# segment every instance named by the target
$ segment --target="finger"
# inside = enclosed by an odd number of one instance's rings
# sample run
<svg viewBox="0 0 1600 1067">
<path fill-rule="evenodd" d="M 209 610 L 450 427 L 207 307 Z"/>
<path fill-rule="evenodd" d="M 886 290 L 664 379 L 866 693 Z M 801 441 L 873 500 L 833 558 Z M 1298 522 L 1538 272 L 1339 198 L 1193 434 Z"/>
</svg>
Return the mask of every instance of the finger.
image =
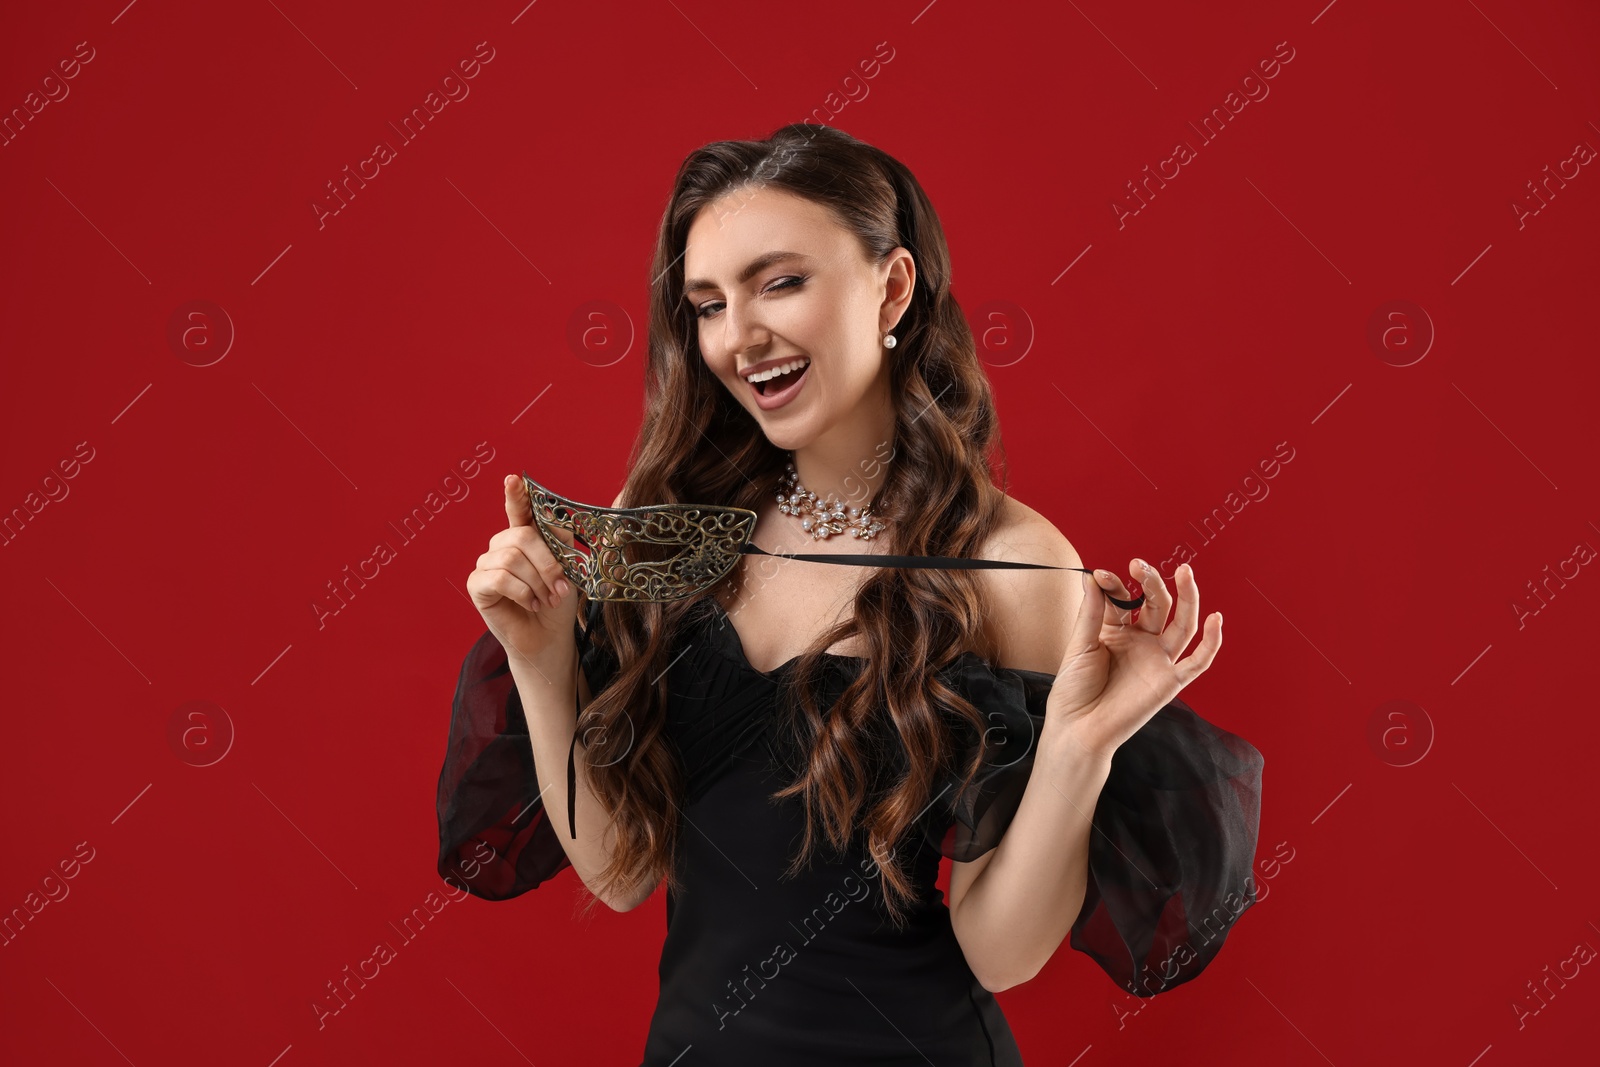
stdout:
<svg viewBox="0 0 1600 1067">
<path fill-rule="evenodd" d="M 529 520 L 521 525 L 534 525 L 541 533 L 554 538 L 569 548 L 575 548 L 574 536 L 566 527 L 550 520 L 548 515 L 542 519 L 532 503 L 526 480 L 518 476 L 518 481 L 522 488 L 519 494 L 521 514 L 527 516 Z"/>
<path fill-rule="evenodd" d="M 552 553 L 549 547 L 538 534 L 531 530 L 521 531 L 523 536 L 509 548 L 523 556 L 526 564 L 538 577 L 530 582 L 540 599 L 554 607 L 559 605 L 562 599 L 571 592 L 571 583 L 566 579 L 565 570 L 561 563 Z"/>
<path fill-rule="evenodd" d="M 541 546 L 543 550 L 549 552 L 551 548 L 543 535 L 547 530 L 554 530 L 558 535 L 558 540 L 570 547 L 570 536 L 568 532 L 557 527 L 548 527 L 536 522 L 530 525 L 512 526 L 497 531 L 490 537 L 489 548 L 526 545 L 531 546 Z"/>
<path fill-rule="evenodd" d="M 503 570 L 513 575 L 529 588 L 537 601 L 554 604 L 558 599 L 554 595 L 554 584 L 547 580 L 539 562 L 528 555 L 521 545 L 513 543 L 491 548 L 478 558 L 477 569 L 488 571 Z M 523 534 L 538 542 L 538 537 L 524 528 Z M 548 556 L 540 542 L 539 550 Z"/>
<path fill-rule="evenodd" d="M 1174 577 L 1177 588 L 1176 609 L 1172 624 L 1163 634 L 1163 645 L 1170 658 L 1175 659 L 1183 653 L 1196 633 L 1199 611 L 1199 598 L 1198 589 L 1191 566 L 1184 562 L 1176 569 Z"/>
<path fill-rule="evenodd" d="M 505 508 L 510 527 L 529 526 L 532 522 L 531 507 L 523 480 L 518 474 L 508 474 L 504 478 Z"/>
<path fill-rule="evenodd" d="M 1103 611 L 1097 602 L 1100 598 L 1099 587 L 1088 573 L 1080 578 L 1083 588 L 1083 594 L 1079 599 L 1078 608 L 1071 625 L 1065 655 L 1057 673 L 1065 674 L 1079 656 L 1092 652 L 1099 648 L 1099 636 Z"/>
<path fill-rule="evenodd" d="M 538 601 L 532 589 L 513 573 L 499 569 L 477 569 L 469 576 L 467 587 L 474 603 L 482 607 L 490 607 L 502 598 L 510 600 L 530 612 L 538 611 Z"/>
<path fill-rule="evenodd" d="M 572 592 L 572 585 L 565 576 L 565 571 L 561 564 L 552 557 L 548 563 L 538 565 L 537 568 L 544 591 L 540 594 L 545 598 L 551 607 L 558 607 L 564 598 Z"/>
<path fill-rule="evenodd" d="M 541 527 L 525 526 L 498 531 L 490 540 L 490 550 L 480 557 L 480 566 L 504 566 L 523 576 L 535 589 L 540 599 L 555 606 L 570 592 L 574 583 L 568 579 L 566 568 L 541 535 Z M 524 561 L 520 566 L 512 566 L 510 552 Z"/>
<path fill-rule="evenodd" d="M 1156 569 L 1143 559 L 1136 558 L 1131 561 L 1130 572 L 1138 577 L 1145 600 L 1139 612 L 1136 625 L 1150 633 L 1161 634 L 1166 625 L 1172 602 L 1170 594 Z"/>
<path fill-rule="evenodd" d="M 1131 600 L 1132 596 L 1120 578 L 1112 572 L 1104 570 L 1095 570 L 1098 587 L 1121 600 Z M 1103 604 L 1103 622 L 1108 625 L 1123 626 L 1129 625 L 1132 620 L 1132 610 L 1118 607 L 1105 597 L 1101 597 Z"/>
<path fill-rule="evenodd" d="M 1222 644 L 1222 614 L 1214 611 L 1206 620 L 1202 639 L 1192 654 L 1178 661 L 1175 665 L 1176 672 L 1181 684 L 1186 685 L 1209 668 Z"/>
</svg>

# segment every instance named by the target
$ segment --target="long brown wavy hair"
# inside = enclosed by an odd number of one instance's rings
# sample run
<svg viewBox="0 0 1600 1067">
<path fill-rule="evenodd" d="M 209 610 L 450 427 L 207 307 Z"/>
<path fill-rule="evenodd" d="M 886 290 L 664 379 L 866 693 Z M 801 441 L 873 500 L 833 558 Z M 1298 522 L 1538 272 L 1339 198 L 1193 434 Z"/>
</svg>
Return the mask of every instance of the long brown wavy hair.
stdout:
<svg viewBox="0 0 1600 1067">
<path fill-rule="evenodd" d="M 644 418 L 631 452 L 620 506 L 690 502 L 757 508 L 776 484 L 786 460 L 700 357 L 694 311 L 683 299 L 683 259 L 689 227 L 700 210 L 728 193 L 766 184 L 829 207 L 838 223 L 856 235 L 869 261 L 881 264 L 897 245 L 910 251 L 915 263 L 914 293 L 897 327 L 890 388 L 896 408 L 894 454 L 879 495 L 897 553 L 975 557 L 996 525 L 1004 489 L 995 485 L 990 453 L 1000 447 L 997 415 L 970 329 L 951 291 L 949 251 L 935 209 L 912 173 L 892 156 L 833 127 L 791 123 L 762 141 L 720 140 L 693 151 L 680 165 L 659 230 L 651 273 Z M 895 849 L 929 803 L 932 783 L 959 760 L 963 787 L 979 769 L 984 716 L 936 675 L 965 650 L 995 660 L 984 630 L 979 586 L 971 571 L 879 568 L 858 588 L 852 617 L 823 634 L 796 662 L 786 705 L 803 760 L 799 776 L 773 797 L 804 796 L 807 830 L 789 873 L 808 863 L 820 836 L 841 853 L 859 825 L 880 868 L 885 910 L 897 924 L 915 892 Z M 612 859 L 596 878 L 600 892 L 633 893 L 641 884 L 681 886 L 674 865 L 683 774 L 665 735 L 669 641 L 697 599 L 664 603 L 604 602 L 597 643 L 615 655 L 618 671 L 578 718 L 579 736 L 601 740 L 588 751 L 587 778 L 614 828 Z M 864 665 L 826 716 L 817 708 L 812 684 L 831 644 L 859 633 L 867 652 Z M 624 755 L 604 751 L 605 738 L 629 746 Z M 886 737 L 896 757 L 886 761 L 875 739 Z"/>
</svg>

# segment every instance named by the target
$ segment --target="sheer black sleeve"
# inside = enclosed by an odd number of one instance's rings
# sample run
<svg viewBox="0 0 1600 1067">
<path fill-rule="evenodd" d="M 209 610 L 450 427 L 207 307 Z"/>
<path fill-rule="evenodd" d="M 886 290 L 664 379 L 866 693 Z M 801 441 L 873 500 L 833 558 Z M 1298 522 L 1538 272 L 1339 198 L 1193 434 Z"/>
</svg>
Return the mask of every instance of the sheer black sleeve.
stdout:
<svg viewBox="0 0 1600 1067">
<path fill-rule="evenodd" d="M 1126 992 L 1151 997 L 1197 976 L 1219 952 L 1231 927 L 1257 899 L 1252 868 L 1258 833 L 1263 756 L 1251 743 L 1203 719 L 1184 701 L 1174 698 L 1115 752 L 1093 816 L 1085 900 L 1070 934 L 1070 946 L 1091 956 Z M 961 863 L 973 860 L 998 845 L 1017 808 L 1028 780 L 1053 675 L 991 667 L 972 657 L 959 665 L 955 676 L 964 694 L 988 719 L 983 770 L 966 792 L 956 795 L 957 777 L 945 777 L 946 796 L 936 807 L 942 817 L 928 828 L 942 854 Z"/>
<path fill-rule="evenodd" d="M 538 785 L 527 723 L 503 647 L 486 629 L 465 656 L 455 692 L 445 758 L 438 782 L 436 802 L 440 846 L 437 869 L 442 878 L 485 900 L 505 900 L 519 895 L 549 879 L 570 863 L 548 819 L 566 816 L 558 799 L 549 809 Z M 591 693 L 599 693 L 614 672 L 614 665 L 574 622 L 581 662 Z M 598 625 L 601 602 L 589 601 L 586 616 L 588 627 Z"/>
</svg>

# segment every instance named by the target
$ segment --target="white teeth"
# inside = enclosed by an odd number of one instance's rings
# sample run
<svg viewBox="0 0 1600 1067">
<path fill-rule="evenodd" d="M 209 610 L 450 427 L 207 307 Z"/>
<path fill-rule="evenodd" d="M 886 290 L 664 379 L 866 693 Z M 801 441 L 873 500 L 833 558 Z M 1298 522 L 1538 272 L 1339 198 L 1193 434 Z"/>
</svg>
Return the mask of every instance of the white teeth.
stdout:
<svg viewBox="0 0 1600 1067">
<path fill-rule="evenodd" d="M 757 383 L 771 379 L 789 371 L 804 367 L 810 362 L 809 358 L 803 358 L 767 370 L 750 375 L 747 380 L 752 383 Z"/>
</svg>

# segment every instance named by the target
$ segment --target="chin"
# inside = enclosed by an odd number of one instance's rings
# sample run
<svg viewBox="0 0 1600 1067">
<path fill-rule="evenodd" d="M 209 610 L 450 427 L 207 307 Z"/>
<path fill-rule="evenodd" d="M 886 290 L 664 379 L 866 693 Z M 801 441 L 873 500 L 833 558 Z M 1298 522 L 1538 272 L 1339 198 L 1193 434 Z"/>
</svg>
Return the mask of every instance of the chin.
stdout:
<svg viewBox="0 0 1600 1067">
<path fill-rule="evenodd" d="M 753 413 L 767 441 L 775 448 L 782 451 L 794 451 L 802 449 L 815 441 L 816 434 L 807 428 L 793 426 L 773 427 L 762 423 L 761 416 L 765 413 L 758 410 Z"/>
<path fill-rule="evenodd" d="M 790 430 L 775 433 L 764 429 L 764 436 L 773 447 L 781 451 L 793 451 L 804 447 L 811 439 L 809 435 L 798 434 Z"/>
</svg>

